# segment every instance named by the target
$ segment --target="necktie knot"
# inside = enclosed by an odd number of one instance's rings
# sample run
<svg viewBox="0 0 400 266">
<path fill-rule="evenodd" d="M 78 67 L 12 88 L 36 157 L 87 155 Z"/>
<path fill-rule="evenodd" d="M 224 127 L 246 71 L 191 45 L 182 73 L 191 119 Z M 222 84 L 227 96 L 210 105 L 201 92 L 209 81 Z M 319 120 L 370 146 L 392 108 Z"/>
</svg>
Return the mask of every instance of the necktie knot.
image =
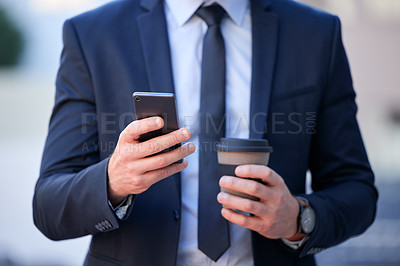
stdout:
<svg viewBox="0 0 400 266">
<path fill-rule="evenodd" d="M 196 12 L 196 14 L 206 22 L 209 27 L 215 25 L 219 25 L 221 22 L 225 14 L 225 10 L 219 5 L 217 4 L 213 4 L 215 5 L 207 6 L 203 6 L 199 8 Z"/>
</svg>

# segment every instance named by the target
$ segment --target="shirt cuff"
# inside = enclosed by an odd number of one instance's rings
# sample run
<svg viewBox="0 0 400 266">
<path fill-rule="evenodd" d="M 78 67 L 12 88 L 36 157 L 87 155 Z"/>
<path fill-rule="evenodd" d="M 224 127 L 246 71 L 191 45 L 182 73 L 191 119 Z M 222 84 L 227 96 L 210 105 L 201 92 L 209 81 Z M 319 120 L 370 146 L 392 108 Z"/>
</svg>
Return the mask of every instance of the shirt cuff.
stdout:
<svg viewBox="0 0 400 266">
<path fill-rule="evenodd" d="M 303 246 L 307 241 L 309 238 L 309 236 L 306 236 L 300 240 L 296 241 L 292 241 L 285 239 L 281 238 L 281 240 L 284 244 L 288 246 L 294 250 L 296 250 Z"/>
<path fill-rule="evenodd" d="M 116 207 L 113 207 L 113 206 L 110 201 L 108 201 L 109 205 L 119 219 L 122 220 L 125 216 L 129 207 L 132 203 L 133 199 L 133 195 L 128 195 L 130 196 L 125 197 L 123 201 Z"/>
</svg>

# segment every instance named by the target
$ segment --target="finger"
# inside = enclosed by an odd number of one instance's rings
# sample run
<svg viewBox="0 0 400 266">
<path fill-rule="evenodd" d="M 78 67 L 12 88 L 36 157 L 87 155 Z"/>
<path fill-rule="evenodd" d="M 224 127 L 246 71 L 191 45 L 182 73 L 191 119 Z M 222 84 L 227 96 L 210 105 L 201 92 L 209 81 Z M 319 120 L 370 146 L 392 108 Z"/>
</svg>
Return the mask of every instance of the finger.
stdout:
<svg viewBox="0 0 400 266">
<path fill-rule="evenodd" d="M 181 171 L 187 167 L 188 163 L 188 162 L 185 158 L 182 163 L 175 163 L 163 168 L 148 172 L 144 175 L 144 178 L 148 184 L 150 186 L 172 175 Z"/>
<path fill-rule="evenodd" d="M 220 187 L 248 194 L 256 197 L 261 199 L 265 199 L 269 195 L 273 193 L 272 189 L 261 183 L 254 180 L 231 176 L 222 176 L 219 182 Z"/>
<path fill-rule="evenodd" d="M 136 148 L 135 157 L 141 158 L 155 154 L 184 141 L 188 140 L 190 137 L 190 132 L 187 128 L 183 128 L 172 132 L 165 135 L 160 136 L 138 144 Z"/>
<path fill-rule="evenodd" d="M 255 216 L 247 216 L 243 214 L 238 213 L 232 210 L 226 208 L 222 208 L 221 213 L 223 217 L 229 221 L 238 225 L 249 229 L 257 232 L 262 230 L 262 227 L 263 221 L 259 218 Z"/>
<path fill-rule="evenodd" d="M 262 165 L 241 165 L 236 168 L 235 173 L 237 176 L 242 177 L 248 178 L 259 179 L 263 182 L 269 186 L 276 186 L 280 185 L 283 181 L 283 179 L 274 171 L 270 168 L 266 166 Z"/>
<path fill-rule="evenodd" d="M 224 205 L 224 207 L 234 209 L 248 213 L 250 213 L 260 217 L 267 214 L 268 212 L 268 207 L 260 202 L 248 199 L 233 195 L 230 194 L 225 192 L 220 192 L 218 195 L 217 199 L 219 203 Z"/>
<path fill-rule="evenodd" d="M 137 169 L 138 173 L 143 173 L 154 170 L 163 168 L 170 165 L 191 154 L 195 151 L 195 145 L 192 142 L 186 143 L 180 147 L 171 151 L 154 156 L 149 157 L 141 159 L 135 162 Z"/>
<path fill-rule="evenodd" d="M 137 141 L 140 136 L 141 135 L 147 133 L 151 131 L 157 130 L 163 127 L 164 123 L 163 119 L 159 117 L 148 117 L 150 118 L 145 118 L 140 120 L 136 120 L 130 123 L 121 133 L 120 137 L 120 141 L 129 143 L 133 143 Z"/>
</svg>

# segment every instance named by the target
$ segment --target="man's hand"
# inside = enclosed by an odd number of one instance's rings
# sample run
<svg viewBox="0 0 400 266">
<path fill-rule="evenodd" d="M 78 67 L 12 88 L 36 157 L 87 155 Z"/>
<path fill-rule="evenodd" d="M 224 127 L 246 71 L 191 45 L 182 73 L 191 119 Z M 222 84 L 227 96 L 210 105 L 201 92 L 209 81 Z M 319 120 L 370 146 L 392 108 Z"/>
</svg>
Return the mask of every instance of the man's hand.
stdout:
<svg viewBox="0 0 400 266">
<path fill-rule="evenodd" d="M 297 234 L 298 226 L 297 218 L 299 211 L 299 206 L 296 200 L 291 194 L 282 177 L 266 166 L 258 165 L 243 165 L 237 167 L 235 173 L 239 177 L 228 176 L 223 176 L 220 180 L 220 186 L 224 188 L 230 189 L 258 197 L 260 201 L 254 201 L 231 195 L 224 192 L 219 193 L 218 197 L 218 201 L 228 207 L 221 210 L 222 216 L 228 220 L 243 227 L 251 229 L 268 238 L 273 239 L 285 238 L 291 240 L 297 240 L 292 238 Z M 254 214 L 254 216 L 247 216 L 236 212 L 230 209 L 235 209 L 249 213 Z M 238 177 L 257 179 L 261 179 L 262 183 L 249 179 L 238 178 Z"/>
<path fill-rule="evenodd" d="M 147 190 L 150 186 L 159 181 L 183 170 L 187 166 L 188 162 L 184 159 L 182 163 L 174 163 L 194 152 L 195 148 L 193 143 L 187 143 L 176 149 L 168 152 L 149 157 L 148 156 L 155 154 L 165 149 L 187 140 L 191 137 L 188 129 L 184 128 L 156 138 L 143 142 L 139 143 L 138 139 L 142 134 L 162 128 L 164 123 L 163 119 L 159 117 L 152 117 L 131 122 L 121 133 L 115 150 L 109 161 L 108 170 L 109 183 L 108 188 L 108 195 L 112 204 L 115 205 L 122 201 L 128 194 L 139 194 Z"/>
</svg>

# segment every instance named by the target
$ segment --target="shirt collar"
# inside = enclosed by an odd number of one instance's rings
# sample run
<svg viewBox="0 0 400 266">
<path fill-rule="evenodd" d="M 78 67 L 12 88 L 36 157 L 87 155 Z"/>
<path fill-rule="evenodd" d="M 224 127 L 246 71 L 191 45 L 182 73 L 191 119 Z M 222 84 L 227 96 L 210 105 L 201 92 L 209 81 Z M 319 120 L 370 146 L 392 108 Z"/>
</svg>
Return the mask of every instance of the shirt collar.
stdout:
<svg viewBox="0 0 400 266">
<path fill-rule="evenodd" d="M 249 4 L 249 0 L 183 0 L 165 0 L 166 3 L 174 17 L 176 21 L 179 26 L 183 26 L 194 14 L 200 6 L 204 3 L 207 5 L 214 3 L 220 4 L 225 10 L 229 16 L 234 22 L 240 26 L 242 25 L 244 16 L 247 8 Z"/>
</svg>

